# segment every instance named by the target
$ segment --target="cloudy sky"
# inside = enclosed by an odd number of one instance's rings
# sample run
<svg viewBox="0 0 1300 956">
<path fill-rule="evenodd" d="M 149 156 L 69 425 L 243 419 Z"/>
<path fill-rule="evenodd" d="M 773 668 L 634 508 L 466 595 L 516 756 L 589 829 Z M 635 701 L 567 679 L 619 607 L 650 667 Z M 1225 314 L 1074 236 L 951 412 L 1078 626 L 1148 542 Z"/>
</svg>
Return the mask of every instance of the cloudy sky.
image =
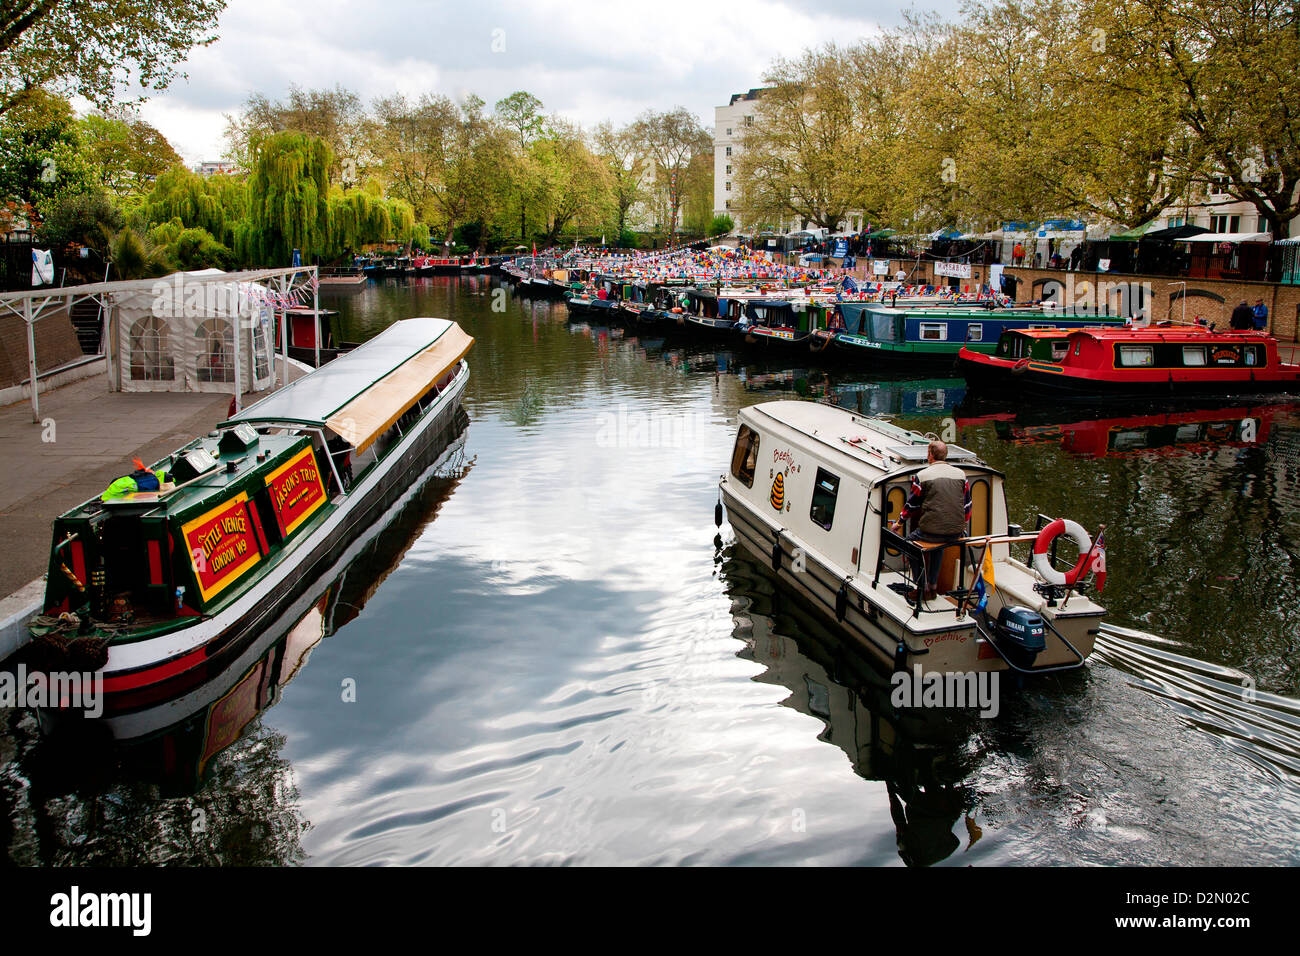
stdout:
<svg viewBox="0 0 1300 956">
<path fill-rule="evenodd" d="M 541 98 L 547 110 L 589 126 L 608 118 L 622 124 L 646 108 L 689 107 L 711 129 L 714 107 L 726 102 L 730 94 L 756 86 L 770 61 L 827 41 L 849 42 L 900 22 L 899 6 L 879 0 L 814 4 L 776 0 L 660 0 L 650 1 L 530 0 L 526 2 L 418 0 L 230 0 L 220 20 L 218 42 L 193 51 L 184 69 L 189 75 L 141 107 L 142 116 L 162 131 L 188 164 L 222 156 L 223 114 L 236 112 L 251 91 L 280 99 L 292 83 L 308 89 L 341 86 L 358 92 L 365 101 L 397 91 L 414 96 L 426 91 L 457 97 L 472 91 L 489 103 L 522 88 Z M 953 14 L 957 0 L 927 0 L 923 6 Z"/>
</svg>

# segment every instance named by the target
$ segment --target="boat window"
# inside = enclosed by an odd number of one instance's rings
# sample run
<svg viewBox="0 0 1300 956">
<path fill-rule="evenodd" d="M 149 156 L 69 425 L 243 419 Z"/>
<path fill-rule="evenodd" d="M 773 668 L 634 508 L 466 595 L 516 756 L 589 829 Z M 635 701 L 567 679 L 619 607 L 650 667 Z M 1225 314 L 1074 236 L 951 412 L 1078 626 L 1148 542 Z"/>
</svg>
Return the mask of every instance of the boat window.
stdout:
<svg viewBox="0 0 1300 956">
<path fill-rule="evenodd" d="M 872 316 L 872 338 L 878 342 L 896 342 L 894 316 L 886 314 L 882 315 L 878 314 Z"/>
<path fill-rule="evenodd" d="M 970 536 L 986 535 L 990 533 L 990 494 L 989 481 L 983 478 L 970 480 L 971 500 Z"/>
<path fill-rule="evenodd" d="M 1264 364 L 1261 346 L 1248 346 L 1243 349 L 1243 360 L 1245 365 L 1250 366 L 1256 366 Z"/>
<path fill-rule="evenodd" d="M 759 437 L 757 433 L 747 425 L 741 425 L 738 434 L 733 454 L 731 470 L 733 475 L 747 487 L 752 488 L 758 459 Z"/>
<path fill-rule="evenodd" d="M 1182 350 L 1183 365 L 1189 367 L 1202 366 L 1206 366 L 1206 349 L 1202 346 L 1184 346 Z"/>
<path fill-rule="evenodd" d="M 982 341 L 982 324 L 975 323 L 968 324 L 966 340 L 969 342 L 978 342 Z"/>
<path fill-rule="evenodd" d="M 1154 365 L 1154 351 L 1152 346 L 1119 346 L 1119 365 L 1125 367 L 1150 367 Z"/>
<path fill-rule="evenodd" d="M 947 339 L 947 327 L 946 323 L 932 323 L 922 322 L 920 325 L 920 334 L 919 336 L 922 341 L 942 341 Z"/>
<path fill-rule="evenodd" d="M 1061 361 L 1067 356 L 1069 349 L 1069 345 L 1068 340 L 1058 340 L 1051 343 L 1051 355 L 1052 361 L 1057 362 Z"/>
<path fill-rule="evenodd" d="M 818 468 L 812 498 L 810 513 L 812 521 L 828 531 L 832 527 L 839 482 L 839 478 L 822 468 Z"/>
</svg>

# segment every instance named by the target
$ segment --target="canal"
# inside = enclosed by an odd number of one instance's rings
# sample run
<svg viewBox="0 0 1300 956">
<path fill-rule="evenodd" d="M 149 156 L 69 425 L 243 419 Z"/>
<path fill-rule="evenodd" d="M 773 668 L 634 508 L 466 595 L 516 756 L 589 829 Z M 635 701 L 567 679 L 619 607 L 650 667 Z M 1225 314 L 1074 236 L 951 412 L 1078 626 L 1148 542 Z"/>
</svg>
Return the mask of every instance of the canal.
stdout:
<svg viewBox="0 0 1300 956">
<path fill-rule="evenodd" d="M 886 377 L 761 362 L 739 352 L 568 321 L 563 305 L 514 297 L 485 278 L 382 282 L 324 299 L 346 339 L 361 340 L 402 316 L 452 317 L 475 337 L 464 424 L 433 474 L 416 486 L 390 525 L 312 596 L 311 607 L 259 641 L 217 687 L 140 719 L 133 743 L 42 738 L 31 715 L 7 711 L 0 737 L 0 796 L 7 858 L 17 864 L 1071 864 L 1300 863 L 1300 595 L 1300 411 L 1288 405 L 1250 405 L 1173 417 L 1135 408 L 1104 412 L 1021 410 L 976 405 L 959 379 Z M 1003 690 L 997 717 L 895 711 L 885 676 L 855 656 L 713 525 L 717 478 L 729 459 L 738 406 L 790 396 L 827 400 L 957 440 L 1006 473 L 1012 518 L 1031 528 L 1039 512 L 1106 527 L 1108 624 L 1087 667 Z"/>
</svg>

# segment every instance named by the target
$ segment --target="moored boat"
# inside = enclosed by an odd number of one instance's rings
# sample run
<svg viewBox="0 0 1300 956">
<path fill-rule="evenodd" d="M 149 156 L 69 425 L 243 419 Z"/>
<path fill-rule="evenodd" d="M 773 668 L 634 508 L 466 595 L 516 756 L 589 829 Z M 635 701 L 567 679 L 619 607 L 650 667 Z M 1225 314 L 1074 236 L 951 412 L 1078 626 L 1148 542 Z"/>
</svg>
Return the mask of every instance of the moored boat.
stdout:
<svg viewBox="0 0 1300 956">
<path fill-rule="evenodd" d="M 835 406 L 780 400 L 742 408 L 730 466 L 720 481 L 720 496 L 738 544 L 765 560 L 778 577 L 881 661 L 902 669 L 941 672 L 1005 670 L 1034 674 L 1078 667 L 1091 652 L 1104 609 L 1083 593 L 1091 574 L 1103 582 L 1104 552 L 1072 521 L 1046 519 L 1041 530 L 1027 535 L 1009 519 L 1003 476 L 966 449 L 948 445 L 947 462 L 965 474 L 971 504 L 965 537 L 940 547 L 938 594 L 928 599 L 912 578 L 912 568 L 924 559 L 925 546 L 907 540 L 889 528 L 901 512 L 913 478 L 927 465 L 927 437 L 877 419 L 865 418 Z M 1068 574 L 1051 566 L 1052 543 L 1064 531 L 1077 542 L 1080 560 Z M 1033 564 L 1015 559 L 1011 548 L 1032 543 Z M 978 581 L 993 579 L 981 597 Z M 982 574 L 987 553 L 991 575 Z"/>
<path fill-rule="evenodd" d="M 147 470 L 163 476 L 157 490 L 108 494 L 84 503 L 56 519 L 43 612 L 29 627 L 44 671 L 66 670 L 92 659 L 102 674 L 107 709 L 117 711 L 145 706 L 193 685 L 221 656 L 234 654 L 299 595 L 373 519 L 401 496 L 411 475 L 420 473 L 442 453 L 446 430 L 460 406 L 469 371 L 464 357 L 474 341 L 454 323 L 440 318 L 400 320 L 369 341 L 233 416 L 209 435 L 190 442 Z"/>
<path fill-rule="evenodd" d="M 1003 333 L 991 355 L 971 348 L 960 349 L 958 367 L 974 388 L 1081 401 L 1142 398 L 1149 399 L 1194 398 L 1300 391 L 1300 365 L 1282 362 L 1275 337 L 1260 331 L 1214 330 L 1198 326 L 1175 326 L 1166 324 L 1134 328 L 1084 328 L 1054 331 L 1009 330 Z"/>
</svg>

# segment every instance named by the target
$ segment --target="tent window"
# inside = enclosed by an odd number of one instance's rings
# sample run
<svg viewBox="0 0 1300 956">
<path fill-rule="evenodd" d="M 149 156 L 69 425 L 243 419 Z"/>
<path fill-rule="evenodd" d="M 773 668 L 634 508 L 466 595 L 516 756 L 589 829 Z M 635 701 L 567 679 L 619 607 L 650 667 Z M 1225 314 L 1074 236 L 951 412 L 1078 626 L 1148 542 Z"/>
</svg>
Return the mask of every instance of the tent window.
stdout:
<svg viewBox="0 0 1300 956">
<path fill-rule="evenodd" d="M 175 379 L 174 360 L 168 349 L 168 330 L 166 322 L 158 316 L 148 315 L 133 323 L 129 334 L 130 374 L 131 380 L 156 381 L 170 381 Z"/>
<path fill-rule="evenodd" d="M 197 377 L 200 382 L 234 383 L 234 348 L 232 323 L 224 318 L 211 318 L 200 323 L 197 332 L 201 350 L 197 360 Z"/>
</svg>

